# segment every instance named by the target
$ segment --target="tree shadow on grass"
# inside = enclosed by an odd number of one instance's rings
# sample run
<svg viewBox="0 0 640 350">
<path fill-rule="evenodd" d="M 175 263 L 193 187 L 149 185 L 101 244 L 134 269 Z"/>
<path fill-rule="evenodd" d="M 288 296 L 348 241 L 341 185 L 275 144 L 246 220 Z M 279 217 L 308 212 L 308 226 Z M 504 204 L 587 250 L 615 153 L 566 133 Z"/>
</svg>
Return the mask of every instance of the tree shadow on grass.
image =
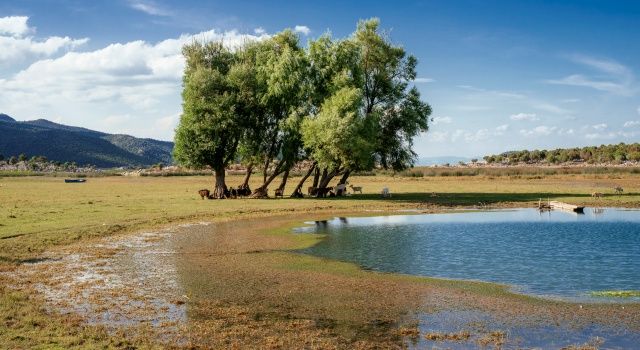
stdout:
<svg viewBox="0 0 640 350">
<path fill-rule="evenodd" d="M 553 200 L 559 198 L 572 198 L 580 200 L 592 197 L 588 194 L 564 193 L 471 193 L 466 193 L 438 193 L 435 197 L 430 193 L 393 193 L 391 197 L 384 198 L 379 194 L 359 194 L 343 197 L 327 198 L 327 200 L 376 200 L 403 203 L 426 204 L 432 204 L 448 206 L 459 206 L 498 203 L 503 202 L 522 203 L 542 201 Z"/>
</svg>

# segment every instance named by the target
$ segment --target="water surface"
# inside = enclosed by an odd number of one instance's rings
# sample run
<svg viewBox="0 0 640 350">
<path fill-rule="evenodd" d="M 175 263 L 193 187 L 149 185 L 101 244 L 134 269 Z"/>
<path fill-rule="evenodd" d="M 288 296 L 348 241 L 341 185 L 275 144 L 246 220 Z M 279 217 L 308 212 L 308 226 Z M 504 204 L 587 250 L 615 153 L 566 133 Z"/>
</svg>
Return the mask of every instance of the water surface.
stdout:
<svg viewBox="0 0 640 350">
<path fill-rule="evenodd" d="M 447 278 L 477 280 L 509 284 L 517 291 L 547 297 L 577 300 L 607 300 L 602 298 L 590 298 L 589 292 L 608 290 L 640 290 L 640 211 L 633 210 L 585 208 L 585 215 L 559 211 L 540 213 L 534 209 L 526 209 L 436 214 L 343 218 L 314 222 L 312 226 L 296 229 L 296 232 L 327 234 L 326 239 L 302 252 L 318 256 L 357 263 L 365 268 L 380 271 Z M 638 297 L 625 299 L 638 302 Z"/>
</svg>

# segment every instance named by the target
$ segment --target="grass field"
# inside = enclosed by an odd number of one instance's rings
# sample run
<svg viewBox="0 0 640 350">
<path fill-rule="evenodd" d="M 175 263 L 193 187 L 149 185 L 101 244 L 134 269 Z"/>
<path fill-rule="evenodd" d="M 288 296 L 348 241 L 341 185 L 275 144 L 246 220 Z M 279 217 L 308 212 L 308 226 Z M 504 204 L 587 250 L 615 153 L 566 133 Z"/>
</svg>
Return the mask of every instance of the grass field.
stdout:
<svg viewBox="0 0 640 350">
<path fill-rule="evenodd" d="M 391 211 L 402 209 L 417 209 L 427 212 L 453 207 L 531 207 L 540 199 L 554 199 L 591 206 L 640 207 L 640 174 L 629 172 L 606 174 L 522 175 L 504 176 L 436 176 L 414 177 L 368 176 L 350 178 L 350 183 L 363 187 L 365 194 L 339 198 L 315 199 L 267 199 L 201 200 L 197 193 L 200 188 L 212 188 L 212 177 L 106 177 L 90 178 L 85 184 L 65 184 L 60 177 L 0 177 L 0 267 L 2 283 L 0 310 L 0 344 L 9 344 L 13 347 L 27 348 L 40 344 L 49 344 L 42 348 L 93 347 L 110 347 L 123 348 L 129 346 L 152 347 L 156 345 L 149 339 L 123 339 L 98 327 L 88 326 L 76 319 L 55 323 L 46 321 L 52 317 L 38 294 L 31 290 L 15 291 L 7 286 L 12 273 L 24 263 L 36 261 L 47 251 L 70 245 L 81 246 L 98 238 L 179 223 L 199 221 L 228 221 L 238 219 L 266 217 L 283 214 L 309 216 L 372 210 Z M 325 265 L 320 272 L 312 260 L 276 254 L 270 257 L 276 260 L 258 261 L 253 258 L 241 261 L 242 276 L 264 278 L 262 270 L 258 276 L 255 263 L 270 267 L 283 283 L 294 276 L 273 267 L 285 261 L 288 270 L 303 271 L 307 280 L 321 273 L 333 279 L 324 288 L 328 291 L 335 287 L 334 283 L 353 286 L 353 293 L 345 291 L 341 298 L 347 300 L 366 290 L 370 278 L 386 280 L 390 291 L 399 288 L 396 283 L 346 265 Z M 350 279 L 334 279 L 339 271 L 352 271 Z M 379 194 L 383 187 L 389 187 L 392 198 L 382 199 Z M 231 185 L 239 184 L 242 176 L 229 176 L 227 182 Z M 377 298 L 382 308 L 390 307 L 382 294 Z M 614 186 L 622 186 L 625 192 L 621 195 L 613 195 Z M 604 198 L 592 198 L 590 194 L 597 191 L 605 193 Z M 289 191 L 297 182 L 298 178 L 289 179 Z M 330 313 L 337 309 L 329 306 L 323 307 L 323 312 Z M 212 291 L 209 287 L 203 287 L 205 296 Z M 193 308 L 206 313 L 207 307 Z M 292 247 L 290 241 L 279 248 Z M 314 286 L 301 283 L 300 288 Z M 353 278 L 363 282 L 358 285 Z M 270 293 L 265 296 L 276 298 Z M 199 326 L 206 327 L 206 321 Z"/>
</svg>

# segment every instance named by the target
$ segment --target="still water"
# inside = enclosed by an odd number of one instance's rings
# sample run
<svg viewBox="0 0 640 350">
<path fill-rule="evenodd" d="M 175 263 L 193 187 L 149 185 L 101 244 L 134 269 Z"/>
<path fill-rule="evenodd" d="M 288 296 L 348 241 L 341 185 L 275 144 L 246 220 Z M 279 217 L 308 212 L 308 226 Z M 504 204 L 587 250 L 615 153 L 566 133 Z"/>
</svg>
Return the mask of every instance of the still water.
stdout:
<svg viewBox="0 0 640 350">
<path fill-rule="evenodd" d="M 583 215 L 558 211 L 540 213 L 534 209 L 526 209 L 436 214 L 341 218 L 326 221 L 310 222 L 311 226 L 299 228 L 295 232 L 327 234 L 326 238 L 316 245 L 301 251 L 308 254 L 356 263 L 367 269 L 416 275 L 495 282 L 511 285 L 514 291 L 553 298 L 576 300 L 607 300 L 590 296 L 591 291 L 620 290 L 640 290 L 640 211 L 635 210 L 586 208 Z M 638 297 L 625 299 L 638 302 Z"/>
</svg>

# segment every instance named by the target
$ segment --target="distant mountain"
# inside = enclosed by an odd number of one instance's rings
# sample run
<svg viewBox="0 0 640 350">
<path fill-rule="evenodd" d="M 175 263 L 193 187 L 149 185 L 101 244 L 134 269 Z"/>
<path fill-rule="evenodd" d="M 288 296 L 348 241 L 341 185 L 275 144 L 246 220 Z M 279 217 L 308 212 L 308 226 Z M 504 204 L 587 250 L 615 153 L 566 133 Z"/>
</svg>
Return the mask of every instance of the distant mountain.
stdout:
<svg viewBox="0 0 640 350">
<path fill-rule="evenodd" d="M 80 165 L 93 165 L 103 168 L 127 166 L 146 166 L 159 163 L 171 164 L 173 143 L 151 139 L 142 139 L 127 135 L 110 134 L 79 127 L 69 126 L 52 122 L 44 119 L 29 121 L 17 121 L 5 114 L 0 114 L 0 153 L 6 156 L 17 155 L 23 153 L 28 156 L 42 155 L 53 161 L 70 162 L 75 162 Z"/>
<path fill-rule="evenodd" d="M 420 166 L 441 165 L 448 164 L 453 165 L 457 164 L 461 161 L 467 163 L 471 162 L 472 157 L 448 156 L 442 156 L 438 157 L 422 157 L 418 159 L 416 165 Z"/>
</svg>

